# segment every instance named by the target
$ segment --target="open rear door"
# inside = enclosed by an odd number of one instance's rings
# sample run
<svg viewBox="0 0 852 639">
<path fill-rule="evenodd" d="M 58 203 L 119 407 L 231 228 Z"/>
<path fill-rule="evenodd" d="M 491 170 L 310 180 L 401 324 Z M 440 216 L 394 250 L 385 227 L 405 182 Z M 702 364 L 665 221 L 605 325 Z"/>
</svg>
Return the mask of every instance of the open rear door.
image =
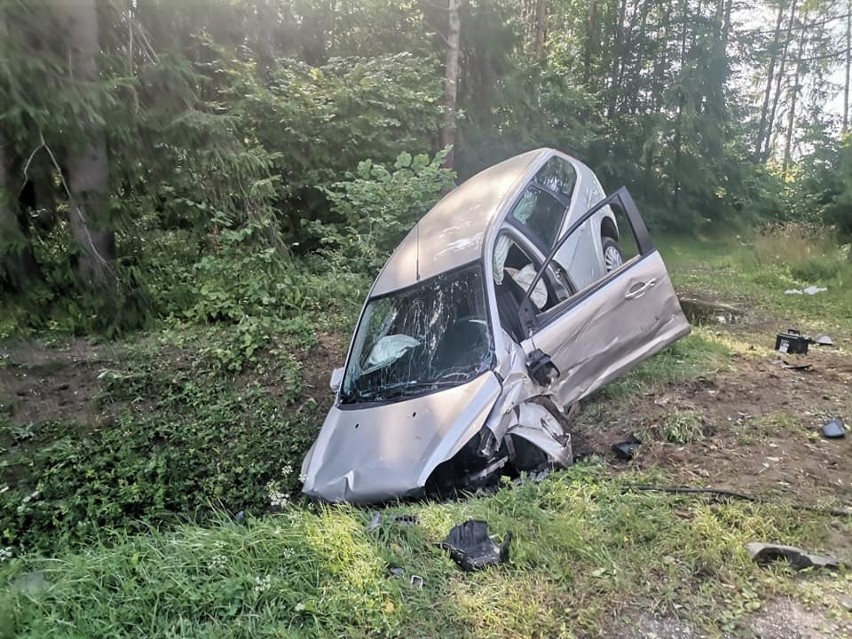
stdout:
<svg viewBox="0 0 852 639">
<path fill-rule="evenodd" d="M 529 292 L 520 304 L 520 318 L 526 338 L 522 343 L 531 373 L 539 383 L 549 387 L 549 391 L 565 406 L 584 397 L 618 377 L 642 361 L 689 333 L 690 327 L 683 313 L 661 256 L 652 244 L 646 227 L 629 193 L 622 188 L 576 219 L 557 242 L 530 287 L 530 292 L 561 247 L 582 229 L 584 223 L 590 219 L 592 228 L 599 228 L 603 208 L 608 206 L 616 216 L 619 229 L 618 245 L 623 253 L 623 263 L 558 304 L 542 311 L 532 303 Z"/>
</svg>

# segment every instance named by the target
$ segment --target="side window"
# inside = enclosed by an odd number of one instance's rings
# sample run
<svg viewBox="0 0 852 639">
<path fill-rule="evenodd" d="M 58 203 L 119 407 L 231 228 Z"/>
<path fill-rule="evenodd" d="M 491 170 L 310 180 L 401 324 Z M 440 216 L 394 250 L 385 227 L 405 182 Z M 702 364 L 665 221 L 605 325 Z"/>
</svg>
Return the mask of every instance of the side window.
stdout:
<svg viewBox="0 0 852 639">
<path fill-rule="evenodd" d="M 588 218 L 584 215 L 574 224 L 568 234 L 558 239 L 552 262 L 565 271 L 574 286 L 569 295 L 554 306 L 543 308 L 534 303 L 522 309 L 523 321 L 528 323 L 532 316 L 548 317 L 561 312 L 572 300 L 600 282 L 615 276 L 641 257 L 643 245 L 648 250 L 650 245 L 644 225 L 638 217 L 638 222 L 642 227 L 638 233 L 634 228 L 623 204 L 618 198 L 613 198 L 607 205 L 596 207 Z M 546 272 L 542 272 L 541 278 L 546 279 Z M 645 244 L 640 239 L 643 235 Z M 634 207 L 631 200 L 629 206 Z"/>
<path fill-rule="evenodd" d="M 567 203 L 570 199 L 573 193 L 577 179 L 577 175 L 573 166 L 565 159 L 558 157 L 553 157 L 540 169 L 536 176 L 536 180 L 538 183 L 557 195 L 564 197 Z"/>
<path fill-rule="evenodd" d="M 600 280 L 622 269 L 627 264 L 637 259 L 640 254 L 638 241 L 625 211 L 616 201 L 595 212 L 587 222 L 576 229 L 566 238 L 559 238 L 560 246 L 554 259 L 569 275 L 576 288 L 574 295 L 581 294 Z M 579 235 L 580 242 L 572 241 Z"/>
<path fill-rule="evenodd" d="M 512 211 L 509 217 L 522 227 L 529 237 L 546 252 L 553 246 L 566 209 L 553 195 L 535 185 L 529 185 Z"/>
</svg>

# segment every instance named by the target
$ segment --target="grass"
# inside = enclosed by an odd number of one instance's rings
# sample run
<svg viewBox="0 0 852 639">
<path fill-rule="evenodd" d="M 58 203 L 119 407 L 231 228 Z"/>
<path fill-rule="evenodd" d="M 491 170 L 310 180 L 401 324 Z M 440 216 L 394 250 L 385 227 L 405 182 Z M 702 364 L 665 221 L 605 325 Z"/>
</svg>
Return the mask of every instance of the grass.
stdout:
<svg viewBox="0 0 852 639">
<path fill-rule="evenodd" d="M 0 597 L 0 636 L 131 636 L 326 637 L 330 636 L 557 637 L 593 632 L 627 612 L 642 609 L 665 615 L 676 613 L 702 626 L 736 629 L 739 618 L 760 606 L 761 599 L 796 588 L 786 568 L 759 569 L 748 557 L 743 544 L 754 539 L 783 539 L 802 545 L 815 544 L 828 521 L 784 506 L 729 503 L 625 492 L 622 481 L 655 481 L 644 474 L 612 480 L 601 465 L 585 464 L 535 483 L 506 487 L 495 494 L 447 504 L 427 503 L 387 508 L 381 529 L 368 534 L 369 511 L 345 506 L 297 509 L 240 524 L 226 518 L 208 527 L 186 525 L 165 534 L 154 529 L 139 535 L 117 532 L 84 551 L 53 559 L 30 557 L 5 562 L 0 577 L 14 585 Z M 436 545 L 454 524 L 469 518 L 487 519 L 494 534 L 514 533 L 510 564 L 482 573 L 462 574 Z M 389 514 L 416 514 L 420 525 L 394 524 Z M 19 589 L 13 586 L 35 573 L 43 587 Z M 404 569 L 403 577 L 387 577 L 389 563 Z M 411 587 L 410 575 L 423 577 L 424 588 Z"/>
<path fill-rule="evenodd" d="M 9 414 L 0 418 L 0 544 L 50 549 L 61 543 L 78 543 L 104 527 L 125 525 L 137 529 L 139 520 L 160 526 L 191 517 L 202 520 L 215 508 L 237 511 L 266 512 L 271 492 L 285 494 L 297 488 L 298 467 L 321 418 L 316 401 L 305 390 L 300 360 L 307 357 L 308 348 L 282 335 L 264 357 L 256 359 L 250 371 L 234 375 L 221 367 L 217 332 L 198 330 L 181 334 L 178 341 L 167 335 L 125 344 L 114 360 L 97 363 L 103 368 L 68 377 L 64 385 L 76 385 L 83 379 L 98 376 L 93 413 L 15 424 Z M 49 375 L 43 367 L 15 367 L 25 375 Z M 62 414 L 62 406 L 45 408 Z"/>
<path fill-rule="evenodd" d="M 849 571 L 833 576 L 792 574 L 783 564 L 760 569 L 748 557 L 743 544 L 757 539 L 828 551 L 830 533 L 849 537 L 849 525 L 780 501 L 761 504 L 628 491 L 627 483 L 673 483 L 662 471 L 613 470 L 594 458 L 536 483 L 507 484 L 496 493 L 450 502 L 388 505 L 381 529 L 368 534 L 371 509 L 287 502 L 280 514 L 268 514 L 270 493 L 286 493 L 296 485 L 294 471 L 323 414 L 307 386 L 314 354 L 303 347 L 309 327 L 296 321 L 292 334 L 274 338 L 262 352 L 243 353 L 235 336 L 182 327 L 126 344 L 126 355 L 103 370 L 96 402 L 107 422 L 51 421 L 11 426 L 12 402 L 0 396 L 0 465 L 1 533 L 12 547 L 0 554 L 0 636 L 345 637 L 526 637 L 625 636 L 625 622 L 649 615 L 681 618 L 710 633 L 744 633 L 744 617 L 780 594 L 828 607 L 832 615 L 844 615 L 834 595 L 848 591 Z M 796 239 L 789 252 L 781 236 L 757 241 L 676 241 L 663 246 L 664 255 L 677 288 L 733 301 L 776 322 L 805 321 L 809 330 L 852 332 L 849 268 L 839 251 Z M 732 355 L 754 353 L 739 335 L 706 325 L 601 391 L 584 408 L 585 419 L 616 414 L 634 397 L 729 369 Z M 485 518 L 496 536 L 514 533 L 510 563 L 482 573 L 463 574 L 436 545 L 457 522 Z M 702 415 L 679 404 L 650 426 L 652 438 L 685 446 L 706 436 Z M 782 411 L 750 419 L 742 437 L 761 439 L 779 431 L 800 429 L 799 419 Z M 812 284 L 829 287 L 814 297 L 784 295 L 783 290 Z M 340 333 L 340 317 L 325 319 L 318 329 Z M 393 523 L 392 514 L 415 514 L 418 525 Z M 403 577 L 388 577 L 389 564 L 403 568 Z M 410 584 L 413 574 L 424 578 L 422 590 Z M 249 512 L 240 522 L 233 515 L 239 509 Z"/>
<path fill-rule="evenodd" d="M 806 323 L 811 330 L 852 332 L 852 260 L 847 259 L 850 247 L 838 247 L 822 235 L 809 235 L 797 227 L 754 237 L 699 240 L 695 239 L 669 239 L 663 242 L 661 250 L 675 285 L 678 289 L 739 303 L 748 311 L 759 309 L 764 316 L 780 321 Z M 787 295 L 784 291 L 804 288 L 810 286 L 826 287 L 826 291 L 812 295 Z"/>
</svg>

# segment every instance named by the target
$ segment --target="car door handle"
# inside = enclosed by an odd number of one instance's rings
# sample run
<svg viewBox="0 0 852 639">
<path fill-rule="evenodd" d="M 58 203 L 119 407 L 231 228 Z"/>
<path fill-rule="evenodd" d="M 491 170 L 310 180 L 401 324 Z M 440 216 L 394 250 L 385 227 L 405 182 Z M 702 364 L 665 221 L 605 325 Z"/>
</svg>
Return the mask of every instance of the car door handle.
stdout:
<svg viewBox="0 0 852 639">
<path fill-rule="evenodd" d="M 650 289 L 655 286 L 657 282 L 657 278 L 651 278 L 650 280 L 636 284 L 625 294 L 625 299 L 631 300 L 636 299 L 642 296 Z"/>
</svg>

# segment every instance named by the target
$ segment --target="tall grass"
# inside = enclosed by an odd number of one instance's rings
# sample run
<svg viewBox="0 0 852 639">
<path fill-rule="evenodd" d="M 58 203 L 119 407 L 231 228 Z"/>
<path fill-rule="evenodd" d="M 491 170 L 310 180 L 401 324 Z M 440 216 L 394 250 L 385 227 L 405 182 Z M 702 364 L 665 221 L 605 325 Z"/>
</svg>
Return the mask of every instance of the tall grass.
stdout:
<svg viewBox="0 0 852 639">
<path fill-rule="evenodd" d="M 638 473 L 610 480 L 601 466 L 586 463 L 537 484 L 508 485 L 495 495 L 446 504 L 429 503 L 389 507 L 379 530 L 367 533 L 370 511 L 345 506 L 297 510 L 240 524 L 224 518 L 207 529 L 189 524 L 167 534 L 154 530 L 132 537 L 118 530 L 112 538 L 87 550 L 50 559 L 34 557 L 8 560 L 0 566 L 0 583 L 10 584 L 0 594 L 0 636 L 73 637 L 143 636 L 202 637 L 555 637 L 598 632 L 632 606 L 656 613 L 686 615 L 697 624 L 735 627 L 738 619 L 780 588 L 793 587 L 785 568 L 768 571 L 755 567 L 743 546 L 754 539 L 777 539 L 814 547 L 827 523 L 822 517 L 799 513 L 783 505 L 712 504 L 702 499 L 625 492 L 624 481 L 647 482 L 661 479 Z M 514 533 L 510 564 L 482 573 L 462 574 L 436 545 L 454 524 L 469 518 L 487 519 L 495 535 Z M 395 523 L 391 515 L 404 512 L 419 517 L 419 525 Z M 403 568 L 402 577 L 388 576 L 388 564 Z M 410 583 L 412 574 L 424 578 L 422 589 Z"/>
</svg>

